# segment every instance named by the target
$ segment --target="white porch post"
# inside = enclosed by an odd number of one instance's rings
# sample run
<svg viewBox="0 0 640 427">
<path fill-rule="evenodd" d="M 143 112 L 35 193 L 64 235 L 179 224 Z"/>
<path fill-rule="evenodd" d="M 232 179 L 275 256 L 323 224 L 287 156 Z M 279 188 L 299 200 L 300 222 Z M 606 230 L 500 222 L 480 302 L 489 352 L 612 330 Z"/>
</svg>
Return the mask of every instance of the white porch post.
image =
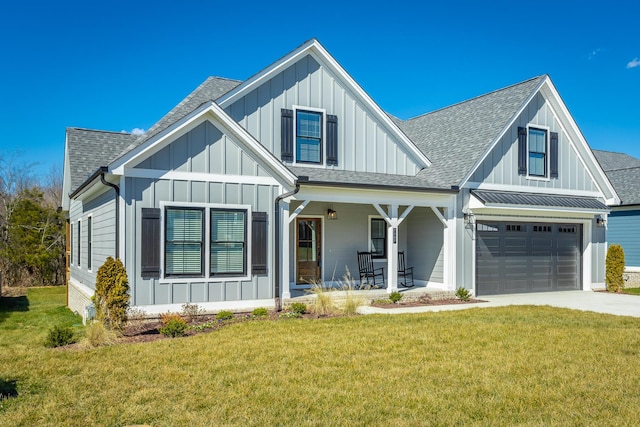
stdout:
<svg viewBox="0 0 640 427">
<path fill-rule="evenodd" d="M 282 299 L 287 299 L 291 298 L 290 287 L 290 243 L 289 238 L 290 222 L 289 215 L 290 203 L 280 202 L 280 217 L 281 225 L 280 223 L 281 236 L 275 236 L 275 238 L 281 238 L 280 246 L 281 254 L 280 264 L 281 296 Z"/>
<path fill-rule="evenodd" d="M 387 240 L 388 242 L 387 258 L 388 264 L 387 289 L 387 293 L 390 293 L 398 291 L 397 261 L 398 257 L 398 204 L 391 204 L 389 207 L 388 236 Z"/>
</svg>

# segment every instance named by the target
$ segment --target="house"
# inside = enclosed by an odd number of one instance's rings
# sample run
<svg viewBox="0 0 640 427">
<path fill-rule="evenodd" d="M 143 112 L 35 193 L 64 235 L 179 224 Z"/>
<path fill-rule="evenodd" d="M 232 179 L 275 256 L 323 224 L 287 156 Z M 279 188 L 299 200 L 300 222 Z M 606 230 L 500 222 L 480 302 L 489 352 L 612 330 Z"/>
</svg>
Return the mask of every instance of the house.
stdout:
<svg viewBox="0 0 640 427">
<path fill-rule="evenodd" d="M 64 174 L 64 209 L 68 210 L 72 251 L 70 255 L 69 306 L 79 312 L 90 302 L 97 269 L 109 255 L 123 259 L 130 280 L 132 305 L 151 313 L 177 311 L 186 301 L 210 310 L 272 307 L 315 282 L 334 284 L 349 272 L 357 272 L 357 251 L 371 251 L 375 265 L 384 268 L 388 293 L 398 289 L 397 254 L 402 250 L 419 286 L 450 291 L 463 286 L 477 295 L 590 288 L 604 285 L 605 228 L 598 226 L 619 199 L 549 77 L 545 75 L 433 112 L 404 121 L 386 114 L 315 38 L 311 39 L 244 82 L 210 77 L 142 136 L 72 128 L 67 129 Z"/>
<path fill-rule="evenodd" d="M 594 150 L 595 155 L 619 195 L 621 202 L 619 206 L 612 206 L 607 225 L 608 242 L 619 244 L 623 247 L 625 254 L 627 286 L 640 286 L 640 160 L 627 154 L 607 151 Z"/>
</svg>

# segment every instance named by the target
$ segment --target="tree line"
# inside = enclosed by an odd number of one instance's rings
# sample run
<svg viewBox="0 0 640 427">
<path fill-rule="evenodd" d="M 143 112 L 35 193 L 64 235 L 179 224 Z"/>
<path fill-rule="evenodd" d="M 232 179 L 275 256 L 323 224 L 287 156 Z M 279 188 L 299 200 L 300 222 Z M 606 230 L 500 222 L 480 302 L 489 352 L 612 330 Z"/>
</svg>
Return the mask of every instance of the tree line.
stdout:
<svg viewBox="0 0 640 427">
<path fill-rule="evenodd" d="M 65 284 L 66 214 L 60 210 L 62 191 L 62 173 L 59 167 L 54 166 L 47 175 L 38 177 L 34 174 L 35 164 L 25 163 L 19 154 L 0 154 L 0 267 L 2 286 L 27 286 L 60 285 Z"/>
</svg>

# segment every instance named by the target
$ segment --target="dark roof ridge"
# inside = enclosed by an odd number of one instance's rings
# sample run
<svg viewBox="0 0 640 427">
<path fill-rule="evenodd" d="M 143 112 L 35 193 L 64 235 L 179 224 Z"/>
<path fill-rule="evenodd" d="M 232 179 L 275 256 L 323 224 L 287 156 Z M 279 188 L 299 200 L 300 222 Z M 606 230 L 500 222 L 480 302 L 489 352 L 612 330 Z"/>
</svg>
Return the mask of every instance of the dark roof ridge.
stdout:
<svg viewBox="0 0 640 427">
<path fill-rule="evenodd" d="M 620 171 L 636 169 L 640 169 L 640 166 L 631 166 L 629 167 L 622 168 L 616 169 L 610 169 L 604 172 L 606 173 Z"/>
<path fill-rule="evenodd" d="M 429 112 L 424 113 L 414 117 L 404 120 L 407 122 L 421 118 L 425 116 L 446 110 L 450 108 L 456 107 L 461 105 L 502 91 L 511 89 L 517 86 L 525 84 L 530 82 L 544 77 L 548 77 L 548 74 L 544 74 L 520 82 L 479 95 L 472 98 L 461 101 Z"/>
<path fill-rule="evenodd" d="M 103 133 L 108 133 L 126 135 L 132 135 L 131 132 L 121 131 L 117 131 L 103 130 L 86 128 L 70 126 L 66 128 L 69 129 L 85 131 Z"/>
</svg>

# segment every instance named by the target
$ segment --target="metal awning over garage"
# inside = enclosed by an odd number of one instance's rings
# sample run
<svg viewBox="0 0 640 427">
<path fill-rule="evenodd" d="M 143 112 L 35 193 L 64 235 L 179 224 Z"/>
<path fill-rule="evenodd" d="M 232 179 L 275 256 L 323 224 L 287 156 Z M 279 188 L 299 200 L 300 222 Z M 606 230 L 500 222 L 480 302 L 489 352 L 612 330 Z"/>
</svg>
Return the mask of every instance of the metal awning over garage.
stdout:
<svg viewBox="0 0 640 427">
<path fill-rule="evenodd" d="M 531 207 L 561 208 L 585 210 L 586 211 L 609 211 L 609 207 L 596 198 L 590 197 L 541 194 L 534 193 L 512 192 L 508 192 L 488 190 L 472 190 L 471 194 L 488 207 L 493 205 L 496 206 Z"/>
</svg>

